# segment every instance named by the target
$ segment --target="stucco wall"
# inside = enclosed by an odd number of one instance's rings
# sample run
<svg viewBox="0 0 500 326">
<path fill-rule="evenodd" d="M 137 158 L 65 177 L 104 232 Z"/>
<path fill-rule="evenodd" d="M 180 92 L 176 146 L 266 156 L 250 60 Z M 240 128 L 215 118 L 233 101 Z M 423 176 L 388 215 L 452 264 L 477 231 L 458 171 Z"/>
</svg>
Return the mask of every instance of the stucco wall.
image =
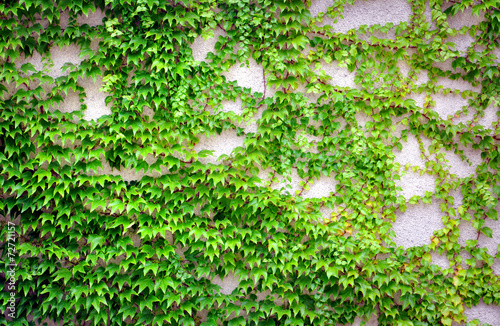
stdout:
<svg viewBox="0 0 500 326">
<path fill-rule="evenodd" d="M 369 1 L 357 0 L 354 5 L 346 5 L 342 20 L 335 23 L 326 17 L 323 24 L 330 24 L 337 32 L 345 32 L 365 24 L 383 24 L 390 22 L 397 24 L 403 21 L 408 21 L 412 13 L 410 4 L 404 0 L 379 0 Z M 419 204 L 410 206 L 406 212 L 399 214 L 393 228 L 396 235 L 395 241 L 398 246 L 409 247 L 430 244 L 430 239 L 434 231 L 443 227 L 439 201 L 434 200 L 432 204 Z M 103 81 L 99 78 L 95 81 L 82 79 L 78 82 L 84 87 L 87 95 L 85 102 L 88 108 L 83 117 L 88 120 L 96 119 L 111 112 L 111 107 L 105 104 L 105 99 L 109 94 L 99 91 Z M 248 66 L 241 67 L 237 64 L 224 73 L 227 79 L 237 81 L 239 86 L 252 88 L 252 92 L 264 92 L 263 68 L 251 59 Z M 231 153 L 234 148 L 243 145 L 244 137 L 237 137 L 233 131 L 209 138 L 203 137 L 194 149 L 198 151 L 204 149 L 214 150 L 214 156 L 204 159 L 208 162 L 215 162 L 219 155 Z M 402 189 L 401 194 L 408 199 L 414 195 L 424 195 L 425 191 L 434 191 L 435 180 L 431 175 L 407 172 L 398 183 Z M 464 162 L 457 155 L 450 152 L 446 153 L 450 172 L 462 177 L 475 173 L 475 168 L 481 161 L 480 152 L 469 148 L 464 148 L 464 152 L 471 162 L 471 166 Z M 53 66 L 48 73 L 55 78 L 63 74 L 61 68 L 66 61 L 77 64 L 83 59 L 79 57 L 80 50 L 77 44 L 62 48 L 54 47 L 51 51 Z M 397 161 L 403 166 L 408 163 L 415 166 L 425 167 L 417 138 L 409 136 L 401 151 L 394 152 Z M 446 95 L 438 94 L 432 97 L 436 103 L 434 108 L 443 118 L 460 110 L 462 106 L 467 105 L 467 99 L 452 94 Z M 477 318 L 482 322 L 500 326 L 500 307 L 482 303 L 470 309 L 466 308 L 466 314 L 470 319 Z M 323 68 L 326 74 L 332 77 L 331 84 L 349 87 L 357 87 L 354 81 L 355 74 L 344 68 L 338 67 L 335 62 L 329 65 L 324 63 Z M 220 29 L 216 29 L 214 38 L 205 40 L 199 36 L 192 45 L 194 59 L 198 61 L 206 60 L 207 54 L 213 52 L 217 37 L 225 33 Z M 322 177 L 312 185 L 310 190 L 304 193 L 304 197 L 323 197 L 333 191 L 336 183 L 334 177 Z M 487 221 L 487 225 L 493 229 L 493 238 L 479 237 L 479 246 L 487 248 L 490 254 L 495 254 L 500 240 L 500 221 Z M 469 10 L 459 14 L 449 21 L 451 27 L 457 28 L 479 23 L 483 18 L 472 15 Z M 70 91 L 61 105 L 55 109 L 67 112 L 75 110 L 80 106 L 78 96 L 75 92 Z M 120 174 L 125 180 L 136 180 L 141 178 L 144 174 L 125 169 L 117 171 L 104 164 L 104 169 L 98 173 Z M 478 122 L 486 127 L 490 127 L 493 122 L 498 120 L 498 107 L 489 107 Z M 438 84 L 454 89 L 465 90 L 470 89 L 479 91 L 468 83 L 440 78 Z M 470 223 L 464 222 L 461 227 L 460 243 L 476 238 L 477 232 Z M 102 24 L 103 12 L 98 11 L 79 18 L 79 23 L 93 25 Z M 237 278 L 228 277 L 222 281 L 218 278 L 212 281 L 220 285 L 224 293 L 230 293 L 237 285 Z M 312 0 L 310 11 L 315 16 L 325 11 L 331 2 L 327 0 Z M 223 111 L 234 111 L 237 115 L 242 113 L 241 100 L 231 102 L 227 101 L 223 103 Z M 26 62 L 32 62 L 37 69 L 43 69 L 43 62 L 39 54 L 29 58 L 22 58 L 17 63 L 19 67 Z M 471 37 L 463 36 L 453 39 L 460 51 L 465 51 L 472 41 Z M 433 263 L 444 268 L 450 267 L 446 257 L 435 253 L 432 256 Z M 425 96 L 421 94 L 410 94 L 407 98 L 412 98 L 422 107 Z M 252 121 L 242 126 L 246 132 L 256 131 L 256 123 Z M 426 71 L 422 71 L 418 74 L 417 83 L 424 83 L 428 80 Z M 300 178 L 295 174 L 292 178 L 292 193 L 298 188 Z M 410 71 L 407 63 L 401 61 L 400 68 L 402 74 L 407 76 Z M 458 192 L 450 194 L 455 198 L 455 206 L 461 205 L 462 195 Z M 474 113 L 472 109 L 470 114 L 453 121 L 462 122 L 472 119 Z M 371 118 L 359 113 L 357 117 L 360 122 L 366 122 Z M 426 151 L 431 143 L 431 139 L 421 138 Z M 500 274 L 500 262 L 496 258 L 494 268 L 496 274 Z M 431 12 L 428 3 L 426 11 L 428 21 L 432 22 Z M 443 68 L 450 67 L 450 61 L 435 64 Z M 266 96 L 272 96 L 275 91 L 269 87 L 266 91 Z M 372 318 L 367 325 L 377 325 L 376 318 Z M 497 62 L 500 62 L 500 49 L 496 49 Z M 313 144 L 317 139 L 306 135 Z M 322 211 L 327 217 L 331 213 L 326 209 Z M 311 100 L 315 100 L 315 95 L 306 94 Z M 302 84 L 298 90 L 304 92 L 306 88 Z M 258 119 L 263 112 L 258 112 L 254 118 Z M 260 176 L 265 177 L 267 171 L 261 171 Z M 279 188 L 284 185 L 276 184 L 272 187 Z M 357 319 L 353 325 L 358 325 L 361 320 Z M 395 37 L 389 32 L 386 37 Z M 97 47 L 99 42 L 94 42 L 93 46 Z M 313 145 L 311 151 L 317 150 Z"/>
</svg>

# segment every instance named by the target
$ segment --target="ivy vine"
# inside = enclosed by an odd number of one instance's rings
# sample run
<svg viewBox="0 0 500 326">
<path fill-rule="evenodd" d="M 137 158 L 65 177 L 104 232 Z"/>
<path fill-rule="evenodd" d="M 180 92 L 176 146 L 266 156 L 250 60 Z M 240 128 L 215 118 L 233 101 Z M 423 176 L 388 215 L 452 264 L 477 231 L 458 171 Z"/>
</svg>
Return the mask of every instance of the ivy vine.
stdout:
<svg viewBox="0 0 500 326">
<path fill-rule="evenodd" d="M 48 319 L 68 325 L 260 325 L 331 325 L 351 323 L 359 316 L 366 321 L 375 313 L 379 325 L 448 325 L 465 322 L 464 308 L 483 302 L 500 306 L 500 278 L 491 268 L 500 253 L 492 253 L 472 239 L 462 246 L 458 241 L 461 222 L 471 221 L 479 236 L 493 237 L 485 222 L 498 219 L 497 205 L 500 192 L 500 124 L 484 127 L 477 122 L 489 106 L 499 113 L 500 72 L 494 52 L 500 45 L 500 0 L 474 1 L 410 0 L 413 15 L 401 24 L 365 25 L 342 34 L 322 21 L 340 19 L 345 5 L 353 4 L 353 0 L 335 0 L 326 12 L 312 17 L 309 0 L 199 0 L 195 1 L 123 0 L 90 1 L 82 0 L 13 0 L 0 3 L 0 165 L 1 259 L 8 266 L 8 223 L 16 224 L 16 315 L 8 316 L 9 292 L 1 292 L 0 324 L 37 325 Z M 392 224 L 410 205 L 440 201 L 444 228 L 435 231 L 427 245 L 405 248 L 396 246 Z M 435 191 L 410 198 L 400 195 L 397 181 L 410 167 L 395 162 L 395 155 L 409 135 L 433 140 L 423 168 L 413 168 L 436 178 Z M 436 84 L 439 78 L 464 81 L 479 91 L 458 91 L 470 104 L 454 116 L 442 117 L 433 109 L 432 94 L 453 92 Z M 212 152 L 192 150 L 202 135 L 212 137 L 232 129 L 244 139 L 243 145 L 213 164 L 202 160 Z M 233 65 L 246 65 L 252 60 L 262 67 L 266 88 L 262 94 L 240 86 L 222 75 Z M 81 80 L 102 78 L 111 114 L 86 121 L 85 89 Z M 473 175 L 461 178 L 446 169 L 444 151 L 452 151 L 467 161 L 462 151 L 468 147 L 480 152 L 482 161 Z M 51 76 L 51 48 L 79 45 L 81 63 L 63 65 L 63 76 Z M 198 36 L 211 37 L 218 28 L 224 32 L 204 62 L 194 61 L 191 45 Z M 349 69 L 358 88 L 336 86 L 321 69 L 323 62 Z M 306 198 L 305 193 L 322 175 L 336 179 L 335 191 L 320 198 Z M 466 9 L 485 18 L 476 26 L 451 29 L 447 20 Z M 103 164 L 145 172 L 141 179 L 127 182 L 119 175 L 100 174 Z M 211 279 L 235 274 L 240 284 L 227 295 Z M 80 107 L 72 112 L 55 111 L 71 91 L 78 94 Z M 303 180 L 297 193 L 275 185 L 295 173 Z M 79 17 L 98 10 L 105 13 L 102 25 L 79 24 Z M 243 114 L 219 111 L 222 101 L 242 100 Z M 467 35 L 475 39 L 465 52 L 456 51 L 452 38 Z M 45 67 L 39 71 L 31 62 L 18 66 L 18 59 L 40 54 Z M 442 268 L 430 262 L 433 251 L 448 257 L 450 268 Z M 427 95 L 422 107 L 408 96 L 413 92 Z M 241 127 L 262 112 L 252 133 Z M 456 190 L 463 194 L 463 203 L 457 207 L 450 192 Z M 452 120 L 474 111 L 471 121 L 457 123 Z M 407 62 L 411 72 L 404 77 L 397 63 Z M 435 62 L 452 62 L 450 71 L 435 67 Z M 417 83 L 417 73 L 428 72 L 427 83 Z M 431 9 L 433 28 L 424 16 L 426 5 Z M 371 117 L 363 126 L 357 117 L 361 113 Z M 258 175 L 263 171 L 271 171 L 268 182 Z M 314 152 L 306 136 L 317 138 Z M 0 279 L 9 281 L 4 267 Z M 68 14 L 68 24 L 62 24 L 63 14 Z M 322 213 L 325 209 L 333 212 L 325 219 Z M 464 251 L 472 258 L 463 261 Z"/>
</svg>

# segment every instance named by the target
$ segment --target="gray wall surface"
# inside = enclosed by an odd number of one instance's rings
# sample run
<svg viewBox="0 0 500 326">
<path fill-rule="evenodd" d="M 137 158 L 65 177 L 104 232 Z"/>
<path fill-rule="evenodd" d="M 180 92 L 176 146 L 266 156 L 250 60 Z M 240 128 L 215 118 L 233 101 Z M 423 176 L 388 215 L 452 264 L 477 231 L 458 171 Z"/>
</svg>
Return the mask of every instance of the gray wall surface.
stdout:
<svg viewBox="0 0 500 326">
<path fill-rule="evenodd" d="M 329 24 L 338 32 L 344 32 L 362 25 L 384 24 L 390 22 L 396 24 L 408 20 L 412 13 L 410 5 L 406 0 L 358 0 L 352 5 L 346 5 L 342 20 L 335 23 L 330 19 L 325 17 L 324 24 Z M 432 204 L 410 205 L 407 211 L 399 214 L 393 226 L 396 236 L 395 241 L 398 246 L 409 247 L 430 244 L 430 239 L 434 231 L 442 228 L 440 203 L 435 199 Z M 111 105 L 105 105 L 105 99 L 109 94 L 100 91 L 102 79 L 80 80 L 80 85 L 84 87 L 87 94 L 85 119 L 91 120 L 111 113 Z M 237 63 L 225 73 L 227 79 L 236 81 L 239 86 L 252 88 L 252 92 L 264 92 L 263 67 L 251 59 L 249 66 L 240 67 Z M 230 131 L 209 138 L 203 137 L 194 149 L 198 151 L 205 149 L 214 150 L 214 156 L 205 158 L 205 162 L 216 162 L 218 157 L 223 154 L 230 154 L 234 148 L 243 145 L 244 137 L 237 137 L 235 131 Z M 400 179 L 401 195 L 408 199 L 415 195 L 424 195 L 425 191 L 434 192 L 435 182 L 434 177 L 413 172 L 408 172 Z M 475 168 L 481 161 L 480 152 L 469 148 L 464 148 L 464 154 L 472 161 L 470 166 L 461 160 L 459 156 L 451 152 L 445 152 L 450 172 L 461 178 L 475 173 Z M 54 77 L 62 75 L 61 67 L 66 62 L 78 64 L 83 60 L 79 56 L 80 49 L 76 44 L 63 48 L 53 47 L 51 51 L 53 65 L 49 74 Z M 413 136 L 409 136 L 401 151 L 395 152 L 396 162 L 405 165 L 424 167 L 423 153 L 419 150 L 419 140 Z M 436 104 L 434 108 L 443 119 L 467 105 L 467 99 L 453 94 L 438 94 L 432 97 Z M 465 311 L 469 319 L 477 318 L 484 323 L 500 326 L 500 307 L 482 303 Z M 340 66 L 335 61 L 330 64 L 323 63 L 324 72 L 332 77 L 330 84 L 356 88 L 354 80 L 355 74 Z M 199 36 L 192 45 L 193 55 L 196 61 L 207 60 L 207 54 L 214 51 L 215 43 L 219 35 L 225 35 L 221 29 L 216 29 L 214 38 L 206 40 Z M 309 191 L 304 192 L 303 196 L 311 198 L 326 196 L 335 189 L 335 177 L 322 177 L 314 183 Z M 500 220 L 494 221 L 489 220 L 486 225 L 493 229 L 493 238 L 479 237 L 479 246 L 487 248 L 490 254 L 496 254 L 497 246 L 500 242 Z M 458 28 L 480 23 L 485 18 L 472 15 L 469 9 L 449 20 L 450 27 Z M 120 175 L 126 180 L 138 180 L 145 174 L 129 169 L 113 170 L 106 163 L 98 173 Z M 78 95 L 74 92 L 70 91 L 61 105 L 56 108 L 64 112 L 71 112 L 79 107 Z M 452 89 L 480 91 L 465 82 L 439 78 L 438 84 Z M 485 127 L 491 128 L 492 123 L 498 121 L 498 107 L 491 106 L 486 111 L 484 116 L 479 118 L 479 123 Z M 461 225 L 460 243 L 465 244 L 466 240 L 476 238 L 477 232 L 469 221 Z M 236 277 L 228 277 L 223 280 L 216 278 L 213 283 L 220 285 L 224 293 L 230 293 L 238 284 Z M 103 13 L 99 11 L 80 17 L 79 22 L 91 25 L 102 24 Z M 331 2 L 327 0 L 312 0 L 310 10 L 313 16 L 326 11 Z M 467 35 L 453 38 L 458 50 L 463 52 L 470 46 L 473 39 Z M 40 55 L 35 53 L 32 57 L 19 59 L 17 63 L 19 67 L 26 62 L 32 62 L 38 70 L 43 67 L 43 61 Z M 223 110 L 242 114 L 241 100 L 232 102 L 227 101 L 223 103 Z M 446 257 L 435 253 L 431 256 L 433 263 L 443 268 L 450 267 Z M 425 95 L 414 93 L 407 96 L 423 106 Z M 294 173 L 291 184 L 293 192 L 298 189 L 301 179 Z M 256 131 L 255 120 L 242 125 L 246 132 Z M 417 83 L 424 83 L 428 81 L 426 70 L 418 74 Z M 462 196 L 460 192 L 451 193 L 457 207 L 461 204 Z M 410 69 L 407 63 L 401 61 L 400 68 L 403 75 L 408 75 Z M 454 120 L 458 123 L 472 119 L 475 112 L 470 112 L 467 116 Z M 420 138 L 427 155 L 431 139 Z M 318 152 L 314 145 L 315 138 L 309 135 L 305 135 L 312 144 L 310 150 Z M 496 275 L 500 274 L 500 261 L 496 258 L 494 268 Z M 369 122 L 370 118 L 360 113 L 357 117 L 359 121 Z M 432 22 L 431 11 L 427 3 L 426 12 L 428 22 Z M 450 62 L 442 62 L 435 65 L 450 69 Z M 275 90 L 269 88 L 265 90 L 267 96 L 272 96 Z M 367 325 L 377 325 L 375 315 Z M 500 63 L 500 48 L 495 51 L 497 57 L 496 61 Z M 329 217 L 331 211 L 323 209 L 324 217 Z M 260 176 L 266 179 L 268 171 L 261 171 Z M 297 91 L 305 92 L 305 85 L 301 85 Z M 263 112 L 258 112 L 253 120 L 258 119 Z M 315 100 L 315 95 L 306 94 L 311 100 Z M 285 184 L 274 184 L 274 188 L 280 188 Z M 361 320 L 357 319 L 353 325 L 359 325 Z M 12 92 L 14 85 L 7 85 Z M 386 37 L 395 37 L 389 32 Z M 97 47 L 99 42 L 94 42 L 93 46 Z M 500 211 L 500 204 L 496 209 Z"/>
</svg>

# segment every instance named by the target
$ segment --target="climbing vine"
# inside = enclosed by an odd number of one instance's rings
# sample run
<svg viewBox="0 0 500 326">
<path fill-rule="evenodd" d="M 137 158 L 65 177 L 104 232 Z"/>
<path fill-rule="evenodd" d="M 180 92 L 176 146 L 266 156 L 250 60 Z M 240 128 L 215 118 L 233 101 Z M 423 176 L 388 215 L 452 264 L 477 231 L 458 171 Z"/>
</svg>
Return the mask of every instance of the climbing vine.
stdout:
<svg viewBox="0 0 500 326">
<path fill-rule="evenodd" d="M 499 114 L 500 72 L 494 52 L 500 45 L 500 1 L 410 1 L 413 14 L 404 22 L 359 27 L 342 34 L 324 22 L 341 19 L 343 8 L 354 1 L 335 0 L 326 12 L 311 16 L 309 0 L 160 1 L 156 0 L 20 0 L 0 4 L 0 162 L 1 255 L 4 266 L 0 277 L 7 285 L 13 276 L 15 292 L 1 291 L 2 325 L 37 325 L 49 319 L 68 325 L 163 325 L 331 325 L 352 323 L 358 315 L 366 321 L 375 313 L 379 325 L 445 325 L 467 322 L 463 309 L 480 303 L 500 305 L 500 280 L 491 267 L 500 257 L 472 240 L 459 244 L 460 224 L 470 220 L 479 237 L 493 237 L 486 221 L 498 219 L 497 205 L 500 192 L 500 127 L 497 119 L 487 128 L 477 122 L 491 106 Z M 439 202 L 444 228 L 435 231 L 427 245 L 405 248 L 396 246 L 393 222 L 411 205 Z M 458 91 L 470 104 L 445 118 L 435 112 L 432 94 L 456 92 L 437 84 L 440 77 L 469 83 L 472 90 Z M 213 152 L 193 150 L 202 137 L 211 137 L 234 130 L 244 143 L 215 163 L 206 162 Z M 227 79 L 224 74 L 233 65 L 248 65 L 251 60 L 261 67 L 266 90 L 260 94 Z M 110 113 L 92 121 L 88 118 L 84 81 L 101 79 Z M 435 177 L 435 189 L 422 196 L 402 197 L 398 180 L 411 170 Z M 409 135 L 433 140 L 427 149 L 420 140 L 425 167 L 403 166 L 394 159 Z M 452 151 L 468 163 L 463 148 L 480 151 L 482 161 L 471 176 L 459 177 L 447 168 L 444 151 Z M 53 77 L 51 48 L 78 45 L 81 62 L 62 65 L 63 76 Z M 322 63 L 339 65 L 355 75 L 356 88 L 336 85 L 322 69 Z M 195 61 L 191 46 L 197 37 L 212 38 L 216 30 L 224 31 L 205 61 Z M 321 176 L 336 179 L 335 190 L 317 199 L 303 196 Z M 447 21 L 466 9 L 484 18 L 479 24 L 455 30 Z M 239 283 L 231 294 L 224 294 L 212 280 L 234 274 Z M 104 164 L 116 170 L 130 169 L 145 174 L 137 180 L 125 181 L 121 175 L 102 173 Z M 56 110 L 72 91 L 79 96 L 78 108 L 68 113 Z M 101 25 L 79 24 L 81 17 L 97 11 L 105 13 Z M 474 40 L 464 53 L 455 49 L 454 37 L 472 36 Z M 222 102 L 238 100 L 242 102 L 242 114 L 221 110 Z M 448 258 L 449 269 L 431 263 L 433 252 Z M 43 68 L 18 61 L 38 54 L 42 56 Z M 295 172 L 302 180 L 297 191 L 285 186 Z M 412 93 L 426 94 L 423 106 L 408 97 Z M 451 191 L 462 192 L 463 204 L 456 206 Z M 418 73 L 427 72 L 428 82 L 417 83 Z M 471 112 L 474 117 L 466 122 L 452 121 Z M 405 62 L 411 69 L 406 77 L 398 63 Z M 435 63 L 451 62 L 450 69 L 438 68 Z M 425 19 L 426 5 L 431 10 L 431 23 Z M 255 118 L 257 129 L 243 128 Z M 359 120 L 360 113 L 369 117 L 365 124 Z M 16 273 L 8 273 L 11 264 Z"/>
</svg>

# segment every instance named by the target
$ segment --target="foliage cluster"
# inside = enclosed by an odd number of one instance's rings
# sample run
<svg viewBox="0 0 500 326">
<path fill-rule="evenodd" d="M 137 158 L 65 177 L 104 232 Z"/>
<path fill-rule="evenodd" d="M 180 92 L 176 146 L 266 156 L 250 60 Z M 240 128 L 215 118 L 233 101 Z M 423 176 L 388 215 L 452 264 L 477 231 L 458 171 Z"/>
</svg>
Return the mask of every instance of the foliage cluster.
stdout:
<svg viewBox="0 0 500 326">
<path fill-rule="evenodd" d="M 320 22 L 327 17 L 339 20 L 347 0 L 334 0 L 327 13 L 311 16 L 308 1 L 294 0 L 164 1 L 154 0 L 20 0 L 0 4 L 0 207 L 4 217 L 2 225 L 15 220 L 18 235 L 16 319 L 0 316 L 0 324 L 31 325 L 49 318 L 72 326 L 87 321 L 94 325 L 151 324 L 188 325 L 336 325 L 377 314 L 379 325 L 445 325 L 465 321 L 464 308 L 483 302 L 500 306 L 500 281 L 491 268 L 496 258 L 472 239 L 464 247 L 458 243 L 461 222 L 470 220 L 480 236 L 493 236 L 485 221 L 499 218 L 495 209 L 500 191 L 499 123 L 488 129 L 477 123 L 488 106 L 499 107 L 500 75 L 492 51 L 499 46 L 500 1 L 455 1 L 444 6 L 442 0 L 430 0 L 433 26 L 424 17 L 425 1 L 411 0 L 413 14 L 406 23 L 366 26 L 341 34 Z M 435 232 L 428 245 L 405 249 L 395 245 L 392 224 L 408 205 L 441 202 L 443 228 Z M 399 195 L 396 182 L 407 169 L 395 162 L 395 153 L 410 134 L 432 139 L 424 168 L 413 169 L 436 177 L 435 191 L 409 198 Z M 453 92 L 436 84 L 439 77 L 469 82 L 481 90 L 460 92 L 470 104 L 456 115 L 474 113 L 474 119 L 464 124 L 441 118 L 433 109 L 432 94 Z M 273 96 L 251 92 L 221 75 L 235 64 L 247 64 L 251 58 L 263 67 L 266 85 L 277 89 Z M 211 136 L 235 129 L 245 142 L 216 164 L 202 163 L 210 151 L 192 151 L 202 135 Z M 80 80 L 102 76 L 112 113 L 95 121 L 84 120 L 86 94 Z M 483 160 L 474 174 L 461 179 L 447 170 L 443 150 L 451 150 L 463 157 L 464 146 L 480 151 Z M 50 48 L 77 43 L 81 50 L 81 64 L 65 64 L 66 75 L 50 77 Z M 320 67 L 322 62 L 338 64 L 356 74 L 357 89 L 334 86 Z M 190 45 L 197 36 L 211 37 L 217 27 L 224 30 L 207 62 L 194 61 Z M 273 187 L 256 176 L 263 169 L 270 169 L 273 183 L 280 175 L 289 178 L 293 169 L 305 180 L 297 194 Z M 335 177 L 338 182 L 335 191 L 319 199 L 301 196 L 321 175 Z M 485 19 L 478 25 L 457 30 L 448 26 L 448 19 L 468 8 Z M 137 181 L 125 182 L 122 177 L 97 173 L 104 162 L 118 169 L 125 167 L 150 173 Z M 65 113 L 50 109 L 63 101 L 70 90 L 79 93 L 81 110 Z M 209 280 L 235 273 L 240 285 L 229 295 Z M 98 10 L 106 12 L 102 26 L 79 25 L 77 16 Z M 38 71 L 30 62 L 16 67 L 16 59 L 38 52 L 44 57 L 45 68 Z M 219 111 L 222 101 L 240 98 L 244 109 L 242 115 Z M 454 49 L 453 38 L 468 34 L 475 40 L 464 54 Z M 263 109 L 256 132 L 247 132 L 240 126 Z M 433 251 L 448 257 L 451 268 L 440 268 L 430 262 Z M 406 97 L 413 91 L 428 94 L 422 108 Z M 2 227 L 1 258 L 7 263 L 6 227 Z M 311 102 L 297 89 L 301 84 L 319 99 Z M 311 150 L 305 134 L 318 137 L 317 152 Z M 463 193 L 463 204 L 455 208 L 452 190 Z M 355 118 L 360 111 L 372 118 L 363 127 Z M 407 62 L 412 70 L 404 77 L 398 67 L 398 62 Z M 428 71 L 429 82 L 416 84 L 419 71 Z M 0 292 L 1 312 L 7 307 L 8 291 Z M 452 61 L 452 70 L 436 68 L 435 62 Z M 61 28 L 61 12 L 70 13 L 68 26 Z M 334 210 L 325 222 L 321 208 Z M 90 45 L 96 39 L 100 42 L 96 51 Z M 152 118 L 143 112 L 147 108 L 154 111 Z M 462 261 L 465 252 L 473 258 Z M 208 311 L 202 322 L 200 311 Z"/>
</svg>

